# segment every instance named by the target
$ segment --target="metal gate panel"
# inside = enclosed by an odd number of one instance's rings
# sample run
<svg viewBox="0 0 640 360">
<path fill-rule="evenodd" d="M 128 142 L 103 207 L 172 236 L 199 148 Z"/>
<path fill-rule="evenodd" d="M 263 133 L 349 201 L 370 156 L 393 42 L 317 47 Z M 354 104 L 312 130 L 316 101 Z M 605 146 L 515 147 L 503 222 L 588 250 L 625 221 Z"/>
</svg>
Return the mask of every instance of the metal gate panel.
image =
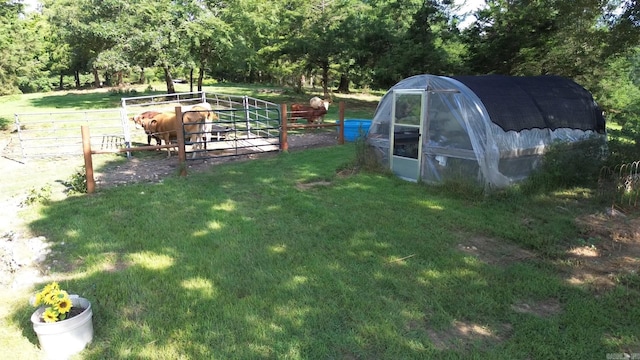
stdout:
<svg viewBox="0 0 640 360">
<path fill-rule="evenodd" d="M 83 151 L 82 147 L 81 126 L 88 125 L 91 129 L 91 147 L 97 149 L 111 149 L 124 147 L 126 135 L 121 120 L 122 116 L 120 108 L 113 110 L 75 111 L 57 112 L 14 114 L 16 131 L 20 144 L 20 150 L 23 158 L 36 157 L 60 157 L 82 155 Z"/>
<path fill-rule="evenodd" d="M 200 150 L 193 150 L 195 144 L 191 144 L 191 149 L 187 149 L 187 159 L 196 159 L 224 157 L 246 155 L 277 151 L 280 149 L 280 109 L 276 106 L 261 108 L 255 107 L 236 109 L 223 109 L 218 104 L 217 109 L 212 111 L 216 114 L 217 119 L 208 123 L 211 128 L 211 141 L 205 141 L 205 146 L 200 146 Z M 185 138 L 189 138 L 190 133 L 185 133 Z"/>
</svg>

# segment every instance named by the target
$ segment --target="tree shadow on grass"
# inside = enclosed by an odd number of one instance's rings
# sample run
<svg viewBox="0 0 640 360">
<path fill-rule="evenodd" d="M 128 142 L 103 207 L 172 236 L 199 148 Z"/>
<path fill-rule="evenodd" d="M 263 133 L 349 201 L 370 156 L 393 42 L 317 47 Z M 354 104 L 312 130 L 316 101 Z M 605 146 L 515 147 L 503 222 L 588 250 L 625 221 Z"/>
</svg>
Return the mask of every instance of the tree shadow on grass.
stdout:
<svg viewBox="0 0 640 360">
<path fill-rule="evenodd" d="M 86 93 L 75 93 L 55 94 L 55 93 L 30 100 L 31 104 L 36 107 L 66 109 L 105 109 L 119 107 L 120 103 L 120 96 L 114 96 L 107 92 L 90 92 Z"/>
<path fill-rule="evenodd" d="M 54 248 L 50 260 L 68 280 L 60 281 L 64 287 L 93 301 L 95 341 L 83 355 L 87 359 L 131 357 L 204 358 L 282 358 L 295 353 L 295 358 L 455 358 L 466 357 L 507 358 L 529 357 L 550 358 L 563 353 L 597 357 L 616 350 L 601 337 L 601 332 L 585 330 L 590 325 L 614 332 L 616 336 L 634 335 L 620 318 L 635 305 L 617 304 L 625 308 L 612 315 L 594 315 L 602 301 L 588 297 L 579 289 L 565 285 L 541 262 L 518 262 L 501 268 L 486 264 L 455 247 L 459 240 L 447 230 L 454 218 L 461 224 L 469 223 L 469 217 L 480 217 L 488 209 L 471 209 L 462 201 L 429 194 L 421 187 L 392 178 L 370 175 L 338 178 L 334 172 L 346 159 L 343 147 L 292 153 L 260 161 L 224 165 L 209 172 L 182 178 L 171 178 L 159 184 L 133 185 L 52 203 L 31 226 L 35 233 L 46 233 Z M 574 312 L 541 319 L 510 310 L 515 300 L 558 298 Z M 10 316 L 32 342 L 37 341 L 24 319 L 31 311 L 25 306 Z M 323 182 L 322 186 L 299 188 L 295 185 Z M 446 331 L 453 326 L 460 332 Z"/>
<path fill-rule="evenodd" d="M 127 97 L 133 97 L 155 95 L 163 95 L 164 93 L 158 91 L 152 92 L 121 92 L 117 90 L 106 90 L 104 91 L 80 92 L 70 92 L 58 94 L 54 93 L 30 100 L 31 104 L 36 107 L 48 108 L 71 109 L 84 109 L 88 110 L 109 109 L 117 108 L 121 106 L 121 99 Z"/>
</svg>

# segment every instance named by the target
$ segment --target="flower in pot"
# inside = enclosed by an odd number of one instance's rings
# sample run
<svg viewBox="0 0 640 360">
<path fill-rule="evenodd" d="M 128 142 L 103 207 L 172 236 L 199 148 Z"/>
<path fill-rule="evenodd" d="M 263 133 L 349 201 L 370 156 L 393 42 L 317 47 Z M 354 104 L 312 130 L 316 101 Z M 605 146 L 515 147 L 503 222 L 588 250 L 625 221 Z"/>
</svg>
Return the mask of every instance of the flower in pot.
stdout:
<svg viewBox="0 0 640 360">
<path fill-rule="evenodd" d="M 64 290 L 60 289 L 58 282 L 52 282 L 44 287 L 40 292 L 35 295 L 34 303 L 33 305 L 37 307 L 41 306 L 45 306 L 45 310 L 42 314 L 42 319 L 44 322 L 51 323 L 66 319 L 72 307 L 72 302 L 68 293 Z"/>
<path fill-rule="evenodd" d="M 58 358 L 70 356 L 83 350 L 93 338 L 92 310 L 91 304 L 88 300 L 77 295 L 71 295 L 60 288 L 58 283 L 52 282 L 46 286 L 32 298 L 32 304 L 39 308 L 31 315 L 31 320 L 34 330 L 37 334 L 41 349 L 47 354 Z"/>
</svg>

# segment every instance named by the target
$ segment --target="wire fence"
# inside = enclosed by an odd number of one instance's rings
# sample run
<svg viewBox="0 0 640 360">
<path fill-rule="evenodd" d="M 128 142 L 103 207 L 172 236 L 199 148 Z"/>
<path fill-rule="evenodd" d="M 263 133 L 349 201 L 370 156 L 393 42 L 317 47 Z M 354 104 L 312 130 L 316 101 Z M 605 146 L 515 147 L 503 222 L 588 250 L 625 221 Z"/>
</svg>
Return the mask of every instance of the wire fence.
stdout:
<svg viewBox="0 0 640 360">
<path fill-rule="evenodd" d="M 640 204 L 640 160 L 632 162 L 618 165 L 613 168 L 606 167 L 601 170 L 598 182 L 598 186 L 599 194 L 606 199 L 609 198 L 613 207 L 628 208 L 637 208 Z"/>
</svg>

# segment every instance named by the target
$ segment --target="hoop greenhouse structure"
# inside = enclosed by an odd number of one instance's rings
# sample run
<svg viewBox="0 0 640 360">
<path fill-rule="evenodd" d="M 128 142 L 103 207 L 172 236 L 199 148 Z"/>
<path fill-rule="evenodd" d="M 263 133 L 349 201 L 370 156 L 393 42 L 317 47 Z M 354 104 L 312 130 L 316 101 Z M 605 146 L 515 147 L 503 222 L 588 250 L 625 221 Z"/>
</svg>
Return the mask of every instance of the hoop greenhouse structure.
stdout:
<svg viewBox="0 0 640 360">
<path fill-rule="evenodd" d="M 375 151 L 380 162 L 405 180 L 441 183 L 449 179 L 470 179 L 488 188 L 503 188 L 527 178 L 540 163 L 543 155 L 550 145 L 558 141 L 576 142 L 596 137 L 606 141 L 605 120 L 590 92 L 571 80 L 557 76 L 515 77 L 498 75 L 446 77 L 425 74 L 404 79 L 395 85 L 380 99 L 366 141 Z"/>
</svg>

